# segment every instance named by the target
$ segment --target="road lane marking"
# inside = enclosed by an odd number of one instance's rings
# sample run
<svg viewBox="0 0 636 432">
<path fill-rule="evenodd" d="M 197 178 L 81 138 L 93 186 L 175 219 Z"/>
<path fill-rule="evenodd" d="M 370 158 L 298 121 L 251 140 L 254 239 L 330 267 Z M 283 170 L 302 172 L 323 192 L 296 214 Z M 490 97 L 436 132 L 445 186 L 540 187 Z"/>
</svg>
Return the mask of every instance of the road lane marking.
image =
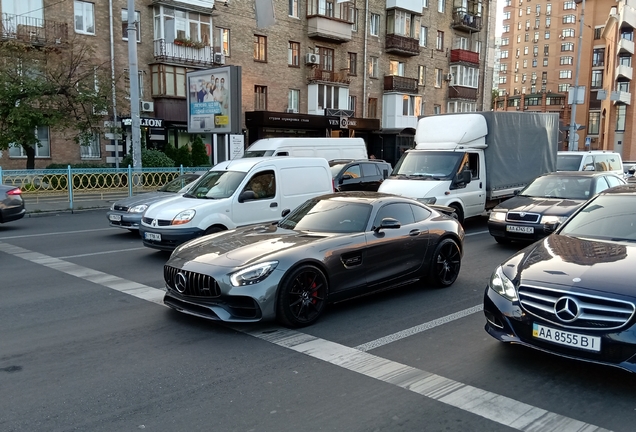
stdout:
<svg viewBox="0 0 636 432">
<path fill-rule="evenodd" d="M 62 259 L 79 258 L 83 257 L 100 255 L 107 254 L 124 252 L 133 251 L 144 250 L 148 250 L 148 248 L 144 247 L 137 247 L 139 248 L 118 249 L 120 250 L 105 251 L 92 253 L 88 253 L 75 255 L 58 257 L 58 259 Z"/>
<path fill-rule="evenodd" d="M 0 240 L 16 239 L 27 238 L 58 235 L 71 234 L 86 233 L 99 231 L 113 230 L 117 228 L 101 228 L 103 229 L 80 230 L 73 231 L 55 232 L 50 233 L 32 234 L 26 235 L 12 236 L 0 237 Z"/>
<path fill-rule="evenodd" d="M 250 330 L 242 329 L 227 325 L 229 327 L 265 341 L 389 384 L 393 385 L 506 426 L 525 432 L 539 431 L 546 432 L 610 432 L 603 428 L 526 404 L 522 402 L 465 384 L 454 380 L 377 356 L 356 348 L 349 347 L 292 330 L 274 326 L 253 326 L 259 328 Z M 9 244 L 0 242 L 0 251 L 17 257 L 94 283 L 165 307 L 162 300 L 165 291 L 128 280 Z M 469 308 L 457 313 L 467 315 L 473 308 Z M 431 325 L 438 319 L 422 325 Z M 435 325 L 442 325 L 441 321 Z"/>
<path fill-rule="evenodd" d="M 354 348 L 362 351 L 368 351 L 417 334 L 464 317 L 483 310 L 483 305 L 479 304 L 470 308 L 421 324 L 383 337 L 357 346 Z"/>
<path fill-rule="evenodd" d="M 465 233 L 465 237 L 484 234 L 489 234 L 489 231 L 485 230 L 487 231 L 482 231 L 467 233 Z"/>
</svg>

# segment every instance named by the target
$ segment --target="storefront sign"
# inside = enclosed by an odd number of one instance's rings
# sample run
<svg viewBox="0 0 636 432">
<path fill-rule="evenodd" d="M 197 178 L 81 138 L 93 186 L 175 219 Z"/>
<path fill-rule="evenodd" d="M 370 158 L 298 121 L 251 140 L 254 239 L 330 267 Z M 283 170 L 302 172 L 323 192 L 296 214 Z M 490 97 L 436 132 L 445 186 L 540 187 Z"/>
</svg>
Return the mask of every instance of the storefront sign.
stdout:
<svg viewBox="0 0 636 432">
<path fill-rule="evenodd" d="M 143 127 L 154 127 L 159 128 L 163 127 L 163 119 L 151 118 L 147 118 L 144 117 L 140 118 L 140 126 Z M 129 118 L 122 118 L 122 124 L 125 126 L 132 126 L 132 119 L 128 117 Z"/>
</svg>

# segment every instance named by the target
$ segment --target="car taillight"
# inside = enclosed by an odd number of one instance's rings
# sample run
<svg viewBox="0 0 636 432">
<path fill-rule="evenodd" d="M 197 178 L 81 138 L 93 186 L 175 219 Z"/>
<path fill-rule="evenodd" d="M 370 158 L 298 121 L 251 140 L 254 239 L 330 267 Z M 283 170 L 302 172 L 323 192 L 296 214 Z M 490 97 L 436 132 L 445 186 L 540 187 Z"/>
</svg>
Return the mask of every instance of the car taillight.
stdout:
<svg viewBox="0 0 636 432">
<path fill-rule="evenodd" d="M 14 188 L 16 189 L 9 190 L 7 193 L 7 195 L 21 195 L 22 192 L 20 188 Z"/>
</svg>

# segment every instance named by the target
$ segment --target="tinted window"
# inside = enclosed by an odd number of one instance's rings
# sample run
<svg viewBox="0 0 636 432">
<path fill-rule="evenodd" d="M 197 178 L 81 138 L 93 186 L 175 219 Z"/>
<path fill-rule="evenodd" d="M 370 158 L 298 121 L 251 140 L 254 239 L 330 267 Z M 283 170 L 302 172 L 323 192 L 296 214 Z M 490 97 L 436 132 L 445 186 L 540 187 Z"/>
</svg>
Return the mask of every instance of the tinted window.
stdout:
<svg viewBox="0 0 636 432">
<path fill-rule="evenodd" d="M 636 241 L 636 223 L 634 223 L 634 215 L 636 212 L 636 196 L 601 195 L 587 204 L 583 210 L 578 213 L 565 224 L 559 234 L 591 238 L 624 239 Z M 616 210 L 621 208 L 621 212 Z"/>
<path fill-rule="evenodd" d="M 200 176 L 193 174 L 187 174 L 178 177 L 169 182 L 159 189 L 159 191 L 166 192 L 171 192 L 175 193 L 178 192 L 187 185 L 196 180 Z"/>
<path fill-rule="evenodd" d="M 581 165 L 582 155 L 557 155 L 557 171 L 578 171 Z"/>
<path fill-rule="evenodd" d="M 343 176 L 348 175 L 352 177 L 350 178 L 357 178 L 361 177 L 360 166 L 356 164 L 357 165 L 352 165 L 347 168 L 342 174 Z"/>
<path fill-rule="evenodd" d="M 330 169 L 333 177 L 335 178 L 341 171 L 346 164 L 344 163 L 337 163 L 339 164 L 330 165 Z"/>
<path fill-rule="evenodd" d="M 592 177 L 581 177 L 551 175 L 537 178 L 519 193 L 523 196 L 555 198 L 580 199 L 586 200 L 590 198 L 590 193 L 592 181 Z"/>
<path fill-rule="evenodd" d="M 594 163 L 595 171 L 608 171 L 610 170 L 609 165 L 609 157 L 605 155 L 599 155 L 594 157 Z"/>
<path fill-rule="evenodd" d="M 247 173 L 242 172 L 226 171 L 208 171 L 184 196 L 189 197 L 218 199 L 230 197 L 238 187 Z"/>
<path fill-rule="evenodd" d="M 276 185 L 274 171 L 265 171 L 256 174 L 250 179 L 243 191 L 253 191 L 255 195 L 255 199 L 270 199 L 275 197 L 276 193 Z"/>
<path fill-rule="evenodd" d="M 372 208 L 369 204 L 350 203 L 338 200 L 308 200 L 279 222 L 278 227 L 285 229 L 292 229 L 302 231 L 325 232 L 351 233 L 356 232 L 363 232 L 366 228 Z"/>
<path fill-rule="evenodd" d="M 611 176 L 607 176 L 606 179 L 608 181 L 609 187 L 613 187 L 619 185 L 624 184 L 622 180 L 617 177 L 613 176 L 609 175 Z"/>
<path fill-rule="evenodd" d="M 399 221 L 401 225 L 406 225 L 411 224 L 415 222 L 412 210 L 410 205 L 406 203 L 395 203 L 383 206 L 378 212 L 374 221 L 374 227 L 380 226 L 382 219 L 387 218 L 391 218 L 395 219 Z"/>
<path fill-rule="evenodd" d="M 595 187 L 594 193 L 598 193 L 608 188 L 609 187 L 607 182 L 605 179 L 605 177 L 598 177 L 597 180 Z"/>
<path fill-rule="evenodd" d="M 376 164 L 364 163 L 366 164 L 361 164 L 362 168 L 362 172 L 365 177 L 379 176 L 381 175 L 378 167 Z"/>
<path fill-rule="evenodd" d="M 415 205 L 411 205 L 415 220 L 417 222 L 424 220 L 430 217 L 431 213 L 429 210 L 419 206 Z"/>
</svg>

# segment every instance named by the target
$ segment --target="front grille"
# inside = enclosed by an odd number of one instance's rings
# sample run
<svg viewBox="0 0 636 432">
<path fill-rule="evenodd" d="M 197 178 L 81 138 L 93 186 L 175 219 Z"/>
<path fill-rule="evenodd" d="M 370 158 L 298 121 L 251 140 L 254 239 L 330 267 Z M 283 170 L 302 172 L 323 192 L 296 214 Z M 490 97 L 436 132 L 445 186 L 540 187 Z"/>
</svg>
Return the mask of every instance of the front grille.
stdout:
<svg viewBox="0 0 636 432">
<path fill-rule="evenodd" d="M 118 211 L 122 211 L 127 212 L 129 208 L 130 207 L 126 206 L 115 204 L 114 206 L 114 210 Z"/>
<path fill-rule="evenodd" d="M 565 328 L 585 330 L 606 330 L 619 329 L 628 323 L 633 316 L 636 309 L 634 303 L 604 297 L 571 292 L 564 290 L 525 285 L 521 285 L 519 289 L 519 299 L 522 306 L 528 313 Z M 564 297 L 570 298 L 576 303 L 578 314 L 572 321 L 565 322 L 558 317 L 555 310 L 556 303 Z"/>
<path fill-rule="evenodd" d="M 514 212 L 508 212 L 506 217 L 507 221 L 516 222 L 534 223 L 538 223 L 541 215 L 536 213 Z"/>
<path fill-rule="evenodd" d="M 157 220 L 157 226 L 169 226 L 171 225 L 171 221 L 169 220 L 159 220 L 161 219 Z M 143 217 L 143 223 L 150 225 L 152 224 L 153 218 Z"/>
<path fill-rule="evenodd" d="M 164 279 L 169 288 L 176 291 L 183 296 L 211 298 L 220 296 L 220 289 L 215 279 L 208 275 L 179 269 L 166 265 L 164 267 Z"/>
</svg>

